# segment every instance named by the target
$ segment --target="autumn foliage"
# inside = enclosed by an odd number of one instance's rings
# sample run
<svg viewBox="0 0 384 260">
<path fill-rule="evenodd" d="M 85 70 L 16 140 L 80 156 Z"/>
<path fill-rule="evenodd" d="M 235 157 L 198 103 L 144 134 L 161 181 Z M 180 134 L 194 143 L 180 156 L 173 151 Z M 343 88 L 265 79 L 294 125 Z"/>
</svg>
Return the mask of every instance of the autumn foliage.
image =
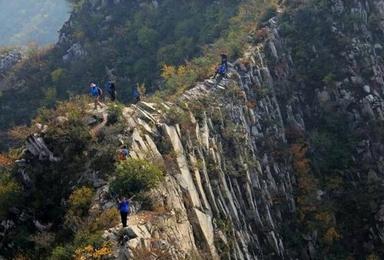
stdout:
<svg viewBox="0 0 384 260">
<path fill-rule="evenodd" d="M 76 250 L 75 260 L 95 260 L 104 259 L 104 258 L 112 253 L 111 247 L 106 244 L 100 248 L 95 248 L 91 245 L 89 245 L 83 248 Z"/>
<path fill-rule="evenodd" d="M 336 241 L 340 240 L 341 236 L 337 230 L 334 216 L 332 211 L 324 209 L 318 197 L 318 182 L 312 172 L 312 167 L 308 152 L 310 145 L 302 140 L 301 141 L 291 145 L 290 150 L 292 156 L 294 169 L 296 174 L 297 180 L 298 192 L 297 199 L 299 220 L 305 229 L 311 230 L 318 229 L 322 234 L 322 238 L 321 240 L 325 245 L 330 246 Z"/>
<path fill-rule="evenodd" d="M 9 167 L 13 165 L 14 163 L 14 161 L 10 158 L 7 156 L 3 154 L 0 154 L 0 167 Z"/>
</svg>

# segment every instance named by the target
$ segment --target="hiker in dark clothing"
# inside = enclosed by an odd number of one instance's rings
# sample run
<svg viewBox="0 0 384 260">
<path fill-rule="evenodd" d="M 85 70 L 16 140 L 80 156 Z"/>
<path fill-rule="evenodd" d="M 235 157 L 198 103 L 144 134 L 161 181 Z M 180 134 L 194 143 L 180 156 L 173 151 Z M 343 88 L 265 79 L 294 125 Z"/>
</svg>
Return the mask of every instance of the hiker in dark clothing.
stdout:
<svg viewBox="0 0 384 260">
<path fill-rule="evenodd" d="M 136 104 L 141 101 L 141 96 L 138 90 L 136 89 L 138 88 L 134 88 L 133 90 L 133 94 L 132 92 L 134 100 L 134 104 Z"/>
<path fill-rule="evenodd" d="M 225 66 L 226 65 L 221 64 L 217 69 L 215 75 L 214 74 L 213 79 L 216 79 L 218 75 L 219 76 L 222 78 L 226 77 L 226 74 L 227 70 Z"/>
<path fill-rule="evenodd" d="M 228 70 L 228 59 L 226 54 L 222 53 L 221 56 L 221 64 L 218 66 L 214 75 L 212 78 L 212 79 L 216 79 L 219 74 L 220 77 L 220 82 L 222 78 L 226 77 L 226 74 Z"/>
<path fill-rule="evenodd" d="M 128 200 L 124 197 L 123 196 L 121 200 L 118 200 L 118 208 L 120 212 L 121 218 L 122 223 L 123 227 L 127 227 L 127 219 L 128 215 L 130 212 L 129 204 L 129 200 Z"/>
<path fill-rule="evenodd" d="M 111 101 L 114 102 L 116 99 L 116 89 L 115 85 L 113 81 L 108 81 L 106 84 L 106 89 L 108 93 L 110 96 Z"/>
<path fill-rule="evenodd" d="M 226 54 L 222 53 L 221 56 L 221 65 L 224 65 L 225 69 L 228 70 L 228 59 Z"/>
</svg>

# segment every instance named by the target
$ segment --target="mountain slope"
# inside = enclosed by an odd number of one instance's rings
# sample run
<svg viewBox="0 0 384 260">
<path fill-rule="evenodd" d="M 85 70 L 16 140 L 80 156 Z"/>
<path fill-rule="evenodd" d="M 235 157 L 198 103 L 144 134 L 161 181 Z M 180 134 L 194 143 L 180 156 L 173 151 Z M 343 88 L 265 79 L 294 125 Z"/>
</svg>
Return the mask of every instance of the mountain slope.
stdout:
<svg viewBox="0 0 384 260">
<path fill-rule="evenodd" d="M 107 108 L 108 118 L 107 124 L 102 120 L 105 110 L 91 111 L 87 100 L 76 98 L 52 111 L 42 111 L 36 119 L 37 126 L 16 129 L 13 133 L 21 137 L 36 133 L 28 138 L 26 146 L 29 151 L 22 156 L 15 151 L 1 157 L 3 175 L 0 212 L 5 220 L 3 246 L 10 257 L 15 254 L 70 259 L 74 253 L 79 257 L 89 255 L 109 255 L 142 259 L 151 255 L 177 259 L 378 259 L 384 258 L 383 235 L 384 176 L 383 167 L 383 91 L 384 81 L 382 49 L 384 11 L 382 0 L 287 1 L 277 16 L 253 26 L 242 56 L 232 64 L 228 78 L 221 82 L 224 90 L 209 81 L 193 83 L 193 87 L 184 86 L 197 63 L 167 68 L 164 74 L 165 84 L 179 87 L 183 93 L 172 93 L 172 102 L 149 96 L 144 102 L 126 107 L 112 104 Z M 116 194 L 136 195 L 130 229 L 121 232 L 114 202 Z M 118 162 L 115 157 L 122 142 L 130 147 L 130 159 L 126 162 Z M 89 132 L 96 126 L 103 126 L 96 139 Z M 20 157 L 26 159 L 15 165 L 13 160 Z M 138 187 L 151 187 L 142 192 L 137 192 Z M 159 170 L 165 175 L 161 178 L 157 175 Z M 145 177 L 137 178 L 144 171 Z"/>
<path fill-rule="evenodd" d="M 59 42 L 53 49 L 45 50 L 36 53 L 29 59 L 15 67 L 12 71 L 0 78 L 0 90 L 2 94 L 0 98 L 0 103 L 2 107 L 0 114 L 0 128 L 6 129 L 17 124 L 28 123 L 39 107 L 46 106 L 51 106 L 58 100 L 67 98 L 73 94 L 85 93 L 90 80 L 102 85 L 107 78 L 112 78 L 117 82 L 120 101 L 129 101 L 132 97 L 132 91 L 138 84 L 145 83 L 146 88 L 151 92 L 161 86 L 161 69 L 164 64 L 178 65 L 191 58 L 202 53 L 204 45 L 214 42 L 218 38 L 226 34 L 226 30 L 230 23 L 230 18 L 237 13 L 237 7 L 241 1 L 182 1 L 168 0 L 166 1 L 84 1 L 72 12 L 70 20 L 63 26 Z M 208 59 L 203 59 L 204 64 L 212 64 L 214 60 Z M 225 51 L 231 51 L 228 44 L 222 44 Z M 16 107 L 11 105 L 14 103 L 20 104 Z"/>
<path fill-rule="evenodd" d="M 0 3 L 0 46 L 15 45 L 25 45 L 31 42 L 34 42 L 40 45 L 52 44 L 56 42 L 59 36 L 58 32 L 64 22 L 68 19 L 70 10 L 66 1 L 64 0 L 57 1 L 47 0 L 33 0 L 22 1 L 18 0 L 10 1 L 2 0 Z"/>
<path fill-rule="evenodd" d="M 232 78 L 223 83 L 227 88 L 226 92 L 209 84 L 200 83 L 180 97 L 177 103 L 142 103 L 121 109 L 115 116 L 111 115 L 120 109 L 109 107 L 109 119 L 118 118 L 117 122 L 110 121 L 95 140 L 89 139 L 90 126 L 84 125 L 91 113 L 98 118 L 102 116 L 103 111 L 87 112 L 89 106 L 76 102 L 62 106 L 55 112 L 43 113 L 38 121 L 47 127 L 43 139 L 31 138 L 28 142 L 34 167 L 29 164 L 17 166 L 19 173 L 24 172 L 23 183 L 30 187 L 29 192 L 34 195 L 28 200 L 33 204 L 39 202 L 42 196 L 49 196 L 49 200 L 32 209 L 34 217 L 44 223 L 52 223 L 59 228 L 72 229 L 74 241 L 58 235 L 51 243 L 55 245 L 65 244 L 64 252 L 74 250 L 78 256 L 86 253 L 85 245 L 90 242 L 96 250 L 104 250 L 116 256 L 133 255 L 143 260 L 146 250 L 175 259 L 194 257 L 209 259 L 234 258 L 254 259 L 262 256 L 267 258 L 288 256 L 281 232 L 284 217 L 292 216 L 295 205 L 293 197 L 292 168 L 288 159 L 276 156 L 274 150 L 287 143 L 283 130 L 282 119 L 275 96 L 272 91 L 263 96 L 259 95 L 256 87 L 246 80 L 252 74 L 240 60 L 236 65 L 238 70 L 231 69 Z M 116 225 L 116 216 L 112 215 L 113 222 L 105 222 L 95 230 L 87 224 L 102 218 L 100 214 L 113 209 L 114 204 L 110 197 L 114 184 L 105 185 L 114 174 L 113 155 L 121 140 L 130 145 L 130 157 L 148 160 L 163 169 L 165 180 L 152 192 L 140 195 L 139 206 L 142 210 L 130 220 L 131 229 L 128 241 L 124 241 Z M 82 178 L 81 184 L 95 187 L 95 194 L 90 215 L 77 215 L 57 204 L 61 196 L 72 198 L 70 185 Z M 262 50 L 250 49 L 245 59 L 255 59 L 255 63 L 248 64 L 266 78 L 251 77 L 262 85 L 271 84 L 268 69 L 256 66 L 264 59 L 264 43 L 257 46 Z M 107 243 L 93 243 L 90 235 L 101 236 Z M 67 113 L 76 107 L 81 113 Z M 49 186 L 51 178 L 61 180 Z M 61 160 L 56 162 L 47 150 Z M 43 150 L 33 150 L 37 143 Z M 76 224 L 79 216 L 84 226 Z M 124 162 L 116 162 L 119 167 L 124 167 Z M 273 30 L 266 29 L 272 38 Z M 55 217 L 60 211 L 62 220 Z M 26 250 L 24 254 L 39 252 Z M 142 247 L 137 241 L 145 240 Z M 78 241 L 79 236 L 83 238 L 83 244 Z M 256 101 L 254 106 L 247 106 Z M 64 171 L 72 174 L 63 175 Z"/>
</svg>

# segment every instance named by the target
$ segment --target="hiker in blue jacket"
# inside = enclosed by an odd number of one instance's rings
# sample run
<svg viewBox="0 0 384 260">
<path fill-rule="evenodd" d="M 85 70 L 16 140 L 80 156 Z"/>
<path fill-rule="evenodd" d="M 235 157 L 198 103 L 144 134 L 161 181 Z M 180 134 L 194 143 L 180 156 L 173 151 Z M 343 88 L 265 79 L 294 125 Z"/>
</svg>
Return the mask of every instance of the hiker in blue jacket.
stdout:
<svg viewBox="0 0 384 260">
<path fill-rule="evenodd" d="M 228 70 L 228 58 L 226 54 L 222 53 L 221 56 L 221 65 L 224 65 L 225 69 Z"/>
<path fill-rule="evenodd" d="M 226 54 L 222 53 L 221 56 L 221 64 L 218 66 L 216 71 L 215 74 L 212 79 L 216 79 L 218 75 L 222 78 L 226 77 L 226 74 L 228 70 L 228 59 Z"/>
<path fill-rule="evenodd" d="M 130 212 L 129 200 L 128 200 L 124 197 L 123 196 L 121 200 L 118 200 L 118 208 L 120 212 L 121 218 L 122 223 L 123 227 L 127 227 L 127 219 L 128 215 Z"/>
<path fill-rule="evenodd" d="M 95 83 L 91 83 L 90 86 L 90 92 L 91 96 L 95 98 L 94 104 L 95 104 L 94 110 L 95 109 L 96 111 L 98 104 L 102 109 L 103 105 L 100 100 L 103 94 L 103 92 Z"/>
</svg>

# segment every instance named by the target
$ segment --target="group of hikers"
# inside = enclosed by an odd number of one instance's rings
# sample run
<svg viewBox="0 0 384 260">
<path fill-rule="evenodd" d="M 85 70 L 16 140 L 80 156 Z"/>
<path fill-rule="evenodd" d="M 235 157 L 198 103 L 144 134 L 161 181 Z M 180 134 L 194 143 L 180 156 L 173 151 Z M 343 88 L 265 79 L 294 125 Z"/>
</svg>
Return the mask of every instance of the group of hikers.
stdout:
<svg viewBox="0 0 384 260">
<path fill-rule="evenodd" d="M 118 208 L 121 217 L 121 221 L 123 228 L 127 227 L 127 220 L 130 213 L 130 201 L 133 199 L 127 199 L 124 197 L 119 198 L 121 199 L 117 199 Z M 94 83 L 90 83 L 90 93 L 92 97 L 94 97 L 94 105 L 95 111 L 98 106 L 102 107 L 105 105 L 100 101 L 103 96 L 103 90 L 98 86 Z M 116 99 L 116 93 L 117 95 L 115 83 L 109 79 L 105 85 L 105 89 L 108 94 L 111 101 L 114 102 Z M 122 145 L 118 152 L 118 161 L 123 161 L 127 159 L 129 155 L 129 151 L 127 145 Z M 136 95 L 136 100 L 140 102 L 140 97 Z"/>
<path fill-rule="evenodd" d="M 101 101 L 101 100 L 104 95 L 104 93 L 102 89 L 94 83 L 92 81 L 89 86 L 90 95 L 94 98 L 94 109 L 96 110 L 99 105 L 101 109 L 104 105 Z M 108 80 L 105 85 L 105 89 L 109 96 L 109 97 L 112 102 L 116 101 L 117 92 L 115 83 L 111 80 Z M 136 103 L 140 101 L 140 96 L 139 92 L 135 89 L 134 88 L 133 95 L 134 99 Z"/>
<path fill-rule="evenodd" d="M 118 207 L 121 216 L 121 220 L 123 228 L 127 227 L 127 220 L 130 213 L 130 203 L 132 199 L 127 199 L 124 197 L 119 198 L 121 199 L 117 199 Z M 215 74 L 211 78 L 211 80 L 215 80 L 219 84 L 221 80 L 226 77 L 228 70 L 228 59 L 226 54 L 222 53 L 221 55 L 221 62 L 216 69 Z M 101 107 L 105 106 L 101 101 L 103 94 L 103 90 L 93 82 L 90 85 L 90 93 L 94 99 L 95 111 L 99 105 Z M 108 94 L 111 101 L 115 102 L 117 94 L 115 82 L 108 80 L 105 85 L 105 89 Z M 129 151 L 127 145 L 122 145 L 118 152 L 118 160 L 123 161 L 127 159 L 129 155 Z M 140 101 L 140 95 L 136 89 L 133 93 L 134 98 L 136 103 Z"/>
<path fill-rule="evenodd" d="M 215 80 L 217 82 L 215 83 L 220 83 L 221 80 L 226 77 L 228 70 L 228 59 L 227 54 L 223 53 L 219 56 L 221 56 L 221 61 L 220 65 L 216 68 L 215 74 L 211 77 L 211 80 Z M 102 98 L 104 93 L 102 89 L 93 82 L 91 82 L 89 88 L 90 86 L 90 93 L 91 95 L 94 99 L 94 108 L 96 111 L 99 105 L 101 109 L 104 105 L 101 101 Z M 116 99 L 117 94 L 115 82 L 111 81 L 113 80 L 108 80 L 105 85 L 105 89 L 108 94 L 111 101 L 114 102 Z M 139 91 L 135 88 L 133 91 L 133 96 L 135 103 L 138 103 L 141 99 Z"/>
</svg>

